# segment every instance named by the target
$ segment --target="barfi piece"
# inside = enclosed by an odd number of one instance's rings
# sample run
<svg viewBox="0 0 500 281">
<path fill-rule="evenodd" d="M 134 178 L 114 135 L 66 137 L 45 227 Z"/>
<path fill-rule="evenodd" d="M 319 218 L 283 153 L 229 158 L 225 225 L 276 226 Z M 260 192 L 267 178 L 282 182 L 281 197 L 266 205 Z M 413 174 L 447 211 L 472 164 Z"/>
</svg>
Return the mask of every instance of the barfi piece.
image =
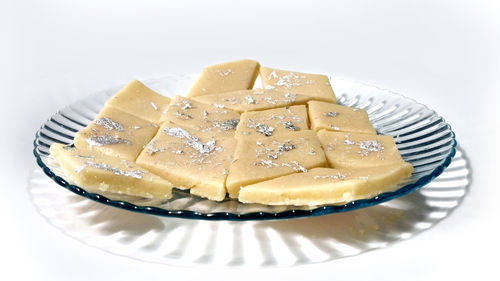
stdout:
<svg viewBox="0 0 500 281">
<path fill-rule="evenodd" d="M 241 119 L 236 129 L 236 138 L 245 137 L 266 137 L 303 130 L 308 130 L 307 110 L 305 105 L 298 105 L 285 108 L 285 107 L 259 111 L 244 112 L 241 116 Z"/>
<path fill-rule="evenodd" d="M 251 89 L 258 75 L 259 64 L 257 61 L 245 59 L 246 60 L 240 60 L 209 66 L 203 69 L 197 80 L 187 93 L 187 97 L 220 93 L 240 90 Z"/>
<path fill-rule="evenodd" d="M 362 168 L 388 165 L 401 164 L 403 161 L 392 137 L 387 135 L 371 135 L 354 133 L 332 132 L 321 129 L 318 133 L 318 137 L 323 147 L 329 163 L 332 168 Z"/>
<path fill-rule="evenodd" d="M 371 123 L 365 110 L 361 109 L 355 109 L 348 107 L 335 104 L 318 101 L 308 101 L 309 116 L 312 130 L 317 131 L 324 129 L 332 131 L 349 132 L 371 134 L 377 134 Z"/>
<path fill-rule="evenodd" d="M 317 167 L 324 167 L 326 164 L 325 156 L 318 139 L 313 131 L 305 130 L 271 137 L 239 139 L 234 156 L 235 162 L 231 164 L 228 177 L 226 182 L 226 186 L 230 197 L 237 198 L 241 186 L 249 185 L 258 182 L 298 172 L 305 172 L 309 169 Z"/>
<path fill-rule="evenodd" d="M 158 124 L 163 111 L 165 110 L 170 102 L 169 98 L 161 95 L 150 89 L 140 82 L 136 80 L 133 80 L 106 102 L 106 106 L 111 106 L 141 118 L 149 122 L 156 123 Z"/>
<path fill-rule="evenodd" d="M 276 89 L 282 91 L 290 91 L 294 93 L 311 96 L 312 98 L 328 102 L 336 102 L 336 98 L 327 76 L 318 74 L 311 74 L 281 70 L 264 67 L 260 67 L 260 74 L 263 86 L 267 89 Z"/>
<path fill-rule="evenodd" d="M 213 104 L 206 104 L 176 95 L 172 100 L 167 110 L 162 118 L 162 121 L 169 121 L 180 125 L 189 127 L 200 131 L 204 133 L 216 134 L 220 137 L 234 137 L 236 127 L 239 121 L 240 115 L 236 112 L 230 109 L 226 109 L 224 105 L 215 103 Z"/>
<path fill-rule="evenodd" d="M 157 134 L 141 153 L 137 159 L 137 164 L 150 170 L 173 183 L 174 186 L 181 189 L 190 189 L 190 193 L 213 200 L 220 201 L 224 199 L 226 194 L 225 182 L 230 164 L 232 160 L 236 142 L 233 138 L 214 138 L 213 135 L 208 135 L 197 130 L 183 126 L 178 125 L 167 121 L 162 126 Z"/>
<path fill-rule="evenodd" d="M 411 165 L 407 163 L 403 163 L 400 165 L 394 165 L 378 167 L 373 167 L 361 169 L 343 169 L 315 168 L 306 173 L 293 174 L 281 177 L 247 186 L 241 188 L 239 195 L 239 201 L 246 203 L 258 203 L 270 205 L 307 205 L 311 206 L 327 204 L 339 204 L 361 199 L 366 199 L 371 198 L 383 192 L 392 191 L 397 187 L 397 183 L 411 174 L 413 169 Z"/>
<path fill-rule="evenodd" d="M 78 185 L 90 191 L 99 191 L 151 198 L 167 199 L 172 196 L 172 184 L 147 170 L 138 166 L 134 162 L 85 150 L 81 150 L 74 147 L 69 147 L 55 142 L 50 148 L 50 154 L 60 165 L 65 174 L 74 182 Z"/>
<path fill-rule="evenodd" d="M 276 89 L 253 89 L 249 90 L 245 90 L 223 93 L 193 97 L 193 100 L 208 104 L 221 104 L 228 108 L 241 113 L 247 111 L 252 111 L 269 109 L 294 105 L 306 104 L 306 102 L 312 99 L 312 97 L 288 92 L 277 91 Z"/>
<path fill-rule="evenodd" d="M 105 107 L 91 123 L 85 128 L 75 134 L 74 141 L 75 146 L 80 149 L 86 149 L 103 153 L 108 155 L 122 158 L 127 160 L 134 161 L 143 148 L 153 137 L 158 129 L 158 125 L 149 122 L 128 113 L 112 107 Z"/>
</svg>

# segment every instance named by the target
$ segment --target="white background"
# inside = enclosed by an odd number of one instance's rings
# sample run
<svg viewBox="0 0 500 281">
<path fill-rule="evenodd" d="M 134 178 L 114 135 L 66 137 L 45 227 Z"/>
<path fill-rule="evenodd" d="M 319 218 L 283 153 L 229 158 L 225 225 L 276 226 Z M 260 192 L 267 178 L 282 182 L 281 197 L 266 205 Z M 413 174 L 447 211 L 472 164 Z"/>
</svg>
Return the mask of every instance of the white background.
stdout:
<svg viewBox="0 0 500 281">
<path fill-rule="evenodd" d="M 466 280 L 480 275 L 492 277 L 497 276 L 499 223 L 499 188 L 497 180 L 499 129 L 498 107 L 500 91 L 500 4 L 496 1 L 260 1 L 62 1 L 0 1 L 0 83 L 1 145 L 2 149 L 0 209 L 0 261 L 3 279 L 44 280 L 93 280 L 119 277 L 124 280 L 192 280 L 210 277 L 226 280 L 249 280 L 268 279 L 309 280 L 321 277 L 330 279 L 443 280 Z M 43 121 L 63 106 L 95 91 L 136 78 L 146 78 L 171 73 L 194 73 L 207 65 L 239 58 L 253 58 L 266 65 L 289 69 L 337 74 L 400 92 L 433 108 L 452 125 L 459 143 L 470 159 L 474 173 L 469 193 L 460 207 L 449 217 L 429 230 L 409 240 L 355 257 L 299 267 L 258 269 L 234 268 L 192 268 L 151 264 L 113 255 L 87 246 L 63 234 L 47 223 L 30 202 L 26 187 L 28 173 L 34 166 L 34 158 L 31 153 L 34 134 Z"/>
</svg>

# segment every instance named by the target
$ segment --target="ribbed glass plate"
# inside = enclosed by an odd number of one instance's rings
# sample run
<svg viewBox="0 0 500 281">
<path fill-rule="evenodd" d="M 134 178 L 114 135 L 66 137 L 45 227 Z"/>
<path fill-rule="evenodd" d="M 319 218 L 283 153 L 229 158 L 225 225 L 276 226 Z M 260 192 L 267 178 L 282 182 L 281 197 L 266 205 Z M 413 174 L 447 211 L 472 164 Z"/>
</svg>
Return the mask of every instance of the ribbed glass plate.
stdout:
<svg viewBox="0 0 500 281">
<path fill-rule="evenodd" d="M 165 200 L 147 199 L 123 195 L 87 192 L 84 188 L 74 185 L 63 173 L 59 166 L 49 155 L 49 146 L 55 142 L 67 144 L 72 143 L 74 134 L 88 124 L 99 112 L 107 99 L 115 93 L 120 87 L 106 90 L 89 96 L 62 109 L 43 124 L 37 133 L 34 142 L 34 152 L 38 165 L 43 169 L 44 173 L 60 185 L 75 193 L 95 201 L 127 210 L 155 215 L 195 219 L 222 220 L 256 220 L 283 219 L 314 216 L 348 211 L 378 204 L 407 194 L 425 185 L 442 173 L 450 163 L 455 154 L 456 143 L 453 132 L 448 124 L 436 112 L 413 100 L 386 90 L 345 79 L 331 79 L 339 104 L 367 110 L 370 119 L 378 133 L 393 136 L 403 159 L 413 165 L 414 171 L 412 175 L 398 186 L 396 191 L 381 194 L 373 198 L 355 201 L 345 204 L 310 207 L 284 206 L 270 206 L 258 204 L 243 204 L 231 199 L 227 199 L 221 202 L 215 202 L 192 195 L 188 192 L 174 189 L 173 199 Z M 184 93 L 193 81 L 193 76 L 167 76 L 145 81 L 146 85 L 167 96 Z"/>
</svg>

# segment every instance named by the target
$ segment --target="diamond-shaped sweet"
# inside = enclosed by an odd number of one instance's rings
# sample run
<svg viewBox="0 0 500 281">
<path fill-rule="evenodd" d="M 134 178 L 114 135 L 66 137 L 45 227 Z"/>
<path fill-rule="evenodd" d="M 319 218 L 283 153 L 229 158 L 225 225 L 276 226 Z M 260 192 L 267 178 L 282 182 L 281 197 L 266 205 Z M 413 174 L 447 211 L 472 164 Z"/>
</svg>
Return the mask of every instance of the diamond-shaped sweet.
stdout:
<svg viewBox="0 0 500 281">
<path fill-rule="evenodd" d="M 143 148 L 151 139 L 155 134 L 159 125 L 144 120 L 138 117 L 112 107 L 104 107 L 97 117 L 83 129 L 75 134 L 74 141 L 75 146 L 80 149 L 86 149 L 103 153 L 111 156 L 120 157 L 127 160 L 134 161 Z"/>
<path fill-rule="evenodd" d="M 320 130 L 317 134 L 324 150 L 329 163 L 332 168 L 362 168 L 396 164 L 402 164 L 403 160 L 392 137 L 387 135 L 373 135 L 353 133 L 335 132 Z"/>
<path fill-rule="evenodd" d="M 371 123 L 365 110 L 352 108 L 335 104 L 318 101 L 308 101 L 308 111 L 312 130 L 317 131 L 324 129 L 332 131 L 372 134 L 377 134 Z"/>
<path fill-rule="evenodd" d="M 239 194 L 239 201 L 246 203 L 258 203 L 272 205 L 307 205 L 312 206 L 326 204 L 337 204 L 349 202 L 355 200 L 371 198 L 381 193 L 393 190 L 398 182 L 407 177 L 411 174 L 413 169 L 411 165 L 404 162 L 398 165 L 390 165 L 378 167 L 369 167 L 361 169 L 343 169 L 317 168 L 310 170 L 306 173 L 299 173 L 288 175 L 242 187 Z"/>
<path fill-rule="evenodd" d="M 152 123 L 158 123 L 163 112 L 167 107 L 170 102 L 169 98 L 161 95 L 152 90 L 137 80 L 133 80 L 106 102 L 106 106 L 112 106 L 130 114 L 134 115 Z"/>
<path fill-rule="evenodd" d="M 127 160 L 98 153 L 66 146 L 62 144 L 56 143 L 50 146 L 50 154 L 59 164 L 67 176 L 78 185 L 88 189 L 88 191 L 100 191 L 137 196 L 148 198 L 159 198 L 166 199 L 171 197 L 172 184 L 167 181 L 139 166 L 135 163 Z"/>
<path fill-rule="evenodd" d="M 260 111 L 255 111 L 245 112 L 241 115 L 239 124 L 236 129 L 236 138 L 245 137 L 267 137 L 303 130 L 308 130 L 308 117 L 305 105 L 295 105 L 297 106 L 284 107 L 271 109 Z"/>
<path fill-rule="evenodd" d="M 249 90 L 243 90 L 223 93 L 197 96 L 191 99 L 208 104 L 221 104 L 228 108 L 236 111 L 240 113 L 247 111 L 251 111 L 262 110 L 281 107 L 304 104 L 313 98 L 309 96 L 288 92 L 279 91 L 275 89 L 253 89 Z"/>
<path fill-rule="evenodd" d="M 311 96 L 312 98 L 328 102 L 336 102 L 336 98 L 327 76 L 318 74 L 313 74 L 303 73 L 285 70 L 281 70 L 265 67 L 260 67 L 260 75 L 264 89 L 276 89 L 282 91 Z"/>
<path fill-rule="evenodd" d="M 313 131 L 305 130 L 286 134 L 282 134 L 270 137 L 254 138 L 239 138 L 234 156 L 234 162 L 230 167 L 226 185 L 230 197 L 237 198 L 241 186 L 247 185 L 285 175 L 298 172 L 305 172 L 309 169 L 317 167 L 322 167 L 326 165 L 326 159 L 318 139 Z"/>
<path fill-rule="evenodd" d="M 241 90 L 251 89 L 258 75 L 259 64 L 257 61 L 245 59 L 218 64 L 205 67 L 198 77 L 196 81 L 187 93 L 187 97 L 220 93 Z"/>
<path fill-rule="evenodd" d="M 136 161 L 138 165 L 142 166 L 168 180 L 176 187 L 182 189 L 190 189 L 190 193 L 213 200 L 219 201 L 224 199 L 226 194 L 225 182 L 232 159 L 236 142 L 233 138 L 217 138 L 217 134 L 204 133 L 194 129 L 176 124 L 167 121 L 161 127 L 156 135 L 140 154 Z"/>
</svg>

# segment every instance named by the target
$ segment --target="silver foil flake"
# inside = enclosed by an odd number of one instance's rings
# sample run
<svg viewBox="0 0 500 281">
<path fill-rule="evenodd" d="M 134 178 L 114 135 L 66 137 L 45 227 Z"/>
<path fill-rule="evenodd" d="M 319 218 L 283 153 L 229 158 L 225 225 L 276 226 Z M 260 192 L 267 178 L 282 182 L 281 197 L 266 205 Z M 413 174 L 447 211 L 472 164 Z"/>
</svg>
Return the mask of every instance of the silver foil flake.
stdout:
<svg viewBox="0 0 500 281">
<path fill-rule="evenodd" d="M 202 154 L 206 154 L 212 152 L 215 148 L 215 139 L 213 139 L 205 143 L 202 142 L 197 138 L 193 136 L 188 132 L 185 130 L 181 128 L 173 127 L 166 127 L 163 129 L 166 134 L 173 137 L 184 139 L 186 140 L 186 144 Z"/>
<path fill-rule="evenodd" d="M 97 163 L 89 161 L 87 161 L 84 165 L 88 166 L 102 170 L 108 171 L 116 175 L 130 177 L 137 179 L 142 179 L 143 175 L 147 173 L 144 171 L 138 170 L 134 170 L 126 171 L 112 167 L 106 164 L 101 162 Z"/>
<path fill-rule="evenodd" d="M 247 103 L 248 104 L 256 104 L 256 100 L 252 97 L 248 95 L 244 97 L 246 98 L 245 99 Z"/>
<path fill-rule="evenodd" d="M 364 141 L 360 141 L 359 144 L 360 151 L 357 153 L 360 154 L 362 156 L 367 156 L 372 152 L 380 152 L 384 150 L 384 146 L 382 144 L 375 140 L 368 140 Z"/>
<path fill-rule="evenodd" d="M 348 139 L 345 139 L 344 142 L 345 145 L 355 145 L 356 143 L 355 142 Z"/>
<path fill-rule="evenodd" d="M 156 112 L 158 110 L 158 106 L 153 102 L 151 102 L 151 105 Z"/>
<path fill-rule="evenodd" d="M 216 108 L 222 109 L 226 107 L 225 106 L 224 104 L 218 104 L 216 103 L 212 105 Z"/>
<path fill-rule="evenodd" d="M 223 77 L 226 76 L 227 76 L 233 73 L 231 69 L 227 69 L 223 70 L 224 69 L 220 70 L 215 70 L 215 72 L 219 74 L 219 75 Z"/>
<path fill-rule="evenodd" d="M 114 121 L 110 118 L 106 117 L 102 117 L 104 118 L 99 118 L 95 120 L 94 119 L 94 124 L 101 126 L 108 130 L 111 130 L 124 131 L 124 130 L 123 126 L 119 123 Z"/>
<path fill-rule="evenodd" d="M 178 111 L 176 111 L 174 115 L 178 118 L 181 119 L 187 120 L 192 119 L 192 116 L 189 115 L 185 113 Z"/>
<path fill-rule="evenodd" d="M 263 124 L 258 124 L 256 127 L 258 133 L 262 134 L 267 137 L 272 136 L 274 129 L 273 127 Z"/>
<path fill-rule="evenodd" d="M 299 76 L 291 72 L 289 74 L 278 78 L 280 79 L 274 84 L 277 86 L 283 86 L 288 89 L 293 88 L 291 87 L 299 86 L 301 85 Z"/>
<path fill-rule="evenodd" d="M 268 168 L 279 166 L 276 162 L 275 164 L 272 160 L 264 159 L 263 159 L 259 162 L 254 162 L 254 165 L 257 166 L 264 166 Z"/>
<path fill-rule="evenodd" d="M 226 131 L 230 130 L 234 130 L 237 126 L 239 122 L 239 119 L 237 118 L 233 119 L 230 119 L 220 122 L 216 120 L 213 121 L 213 127 L 216 128 L 220 128 Z"/>
<path fill-rule="evenodd" d="M 118 137 L 117 136 L 105 135 L 95 136 L 95 135 L 91 137 L 86 139 L 87 142 L 90 147 L 97 146 L 109 145 L 118 144 L 124 144 L 131 145 L 131 143 L 129 140 Z"/>
<path fill-rule="evenodd" d="M 264 97 L 263 100 L 270 104 L 275 105 L 278 103 L 276 101 L 271 98 L 273 97 Z"/>
<path fill-rule="evenodd" d="M 367 180 L 370 178 L 366 176 L 359 176 L 358 179 L 361 180 Z"/>
<path fill-rule="evenodd" d="M 285 93 L 284 95 L 285 99 L 284 101 L 288 103 L 292 103 L 296 101 L 296 94 L 292 93 Z"/>
<path fill-rule="evenodd" d="M 267 77 L 268 80 L 277 79 L 278 79 L 278 75 L 277 75 L 276 71 L 273 70 Z"/>
<path fill-rule="evenodd" d="M 335 117 L 339 115 L 337 112 L 325 112 L 324 115 L 326 117 Z"/>
<path fill-rule="evenodd" d="M 133 129 L 137 130 L 141 128 L 141 126 L 133 126 Z"/>
<path fill-rule="evenodd" d="M 266 91 L 267 90 L 271 90 L 276 88 L 275 87 L 271 85 L 269 85 L 265 86 Z"/>
<path fill-rule="evenodd" d="M 340 128 L 334 125 L 330 125 L 330 129 L 331 128 L 336 131 L 339 131 L 340 129 Z"/>
<path fill-rule="evenodd" d="M 191 109 L 192 107 L 191 103 L 187 100 L 182 100 L 183 106 L 180 108 L 184 110 L 188 109 Z"/>
<path fill-rule="evenodd" d="M 185 153 L 181 150 L 172 150 L 172 153 L 179 155 L 181 155 Z"/>
<path fill-rule="evenodd" d="M 293 122 L 289 121 L 285 121 L 284 123 L 283 121 L 283 124 L 285 128 L 290 130 L 293 131 L 298 131 L 300 128 L 294 125 Z"/>
<path fill-rule="evenodd" d="M 145 148 L 147 153 L 150 155 L 152 155 L 156 153 L 163 152 L 166 150 L 163 148 L 156 148 L 155 145 L 156 141 L 151 141 L 151 142 L 147 144 L 144 148 Z"/>
<path fill-rule="evenodd" d="M 341 173 L 337 173 L 337 174 L 319 176 L 314 176 L 313 178 L 314 180 L 323 179 L 341 180 L 342 180 L 346 179 L 346 175 Z"/>
<path fill-rule="evenodd" d="M 295 170 L 296 171 L 305 173 L 309 171 L 304 167 L 300 165 L 297 161 L 292 161 L 289 163 L 282 163 L 282 166 L 287 167 L 289 167 Z"/>
</svg>

